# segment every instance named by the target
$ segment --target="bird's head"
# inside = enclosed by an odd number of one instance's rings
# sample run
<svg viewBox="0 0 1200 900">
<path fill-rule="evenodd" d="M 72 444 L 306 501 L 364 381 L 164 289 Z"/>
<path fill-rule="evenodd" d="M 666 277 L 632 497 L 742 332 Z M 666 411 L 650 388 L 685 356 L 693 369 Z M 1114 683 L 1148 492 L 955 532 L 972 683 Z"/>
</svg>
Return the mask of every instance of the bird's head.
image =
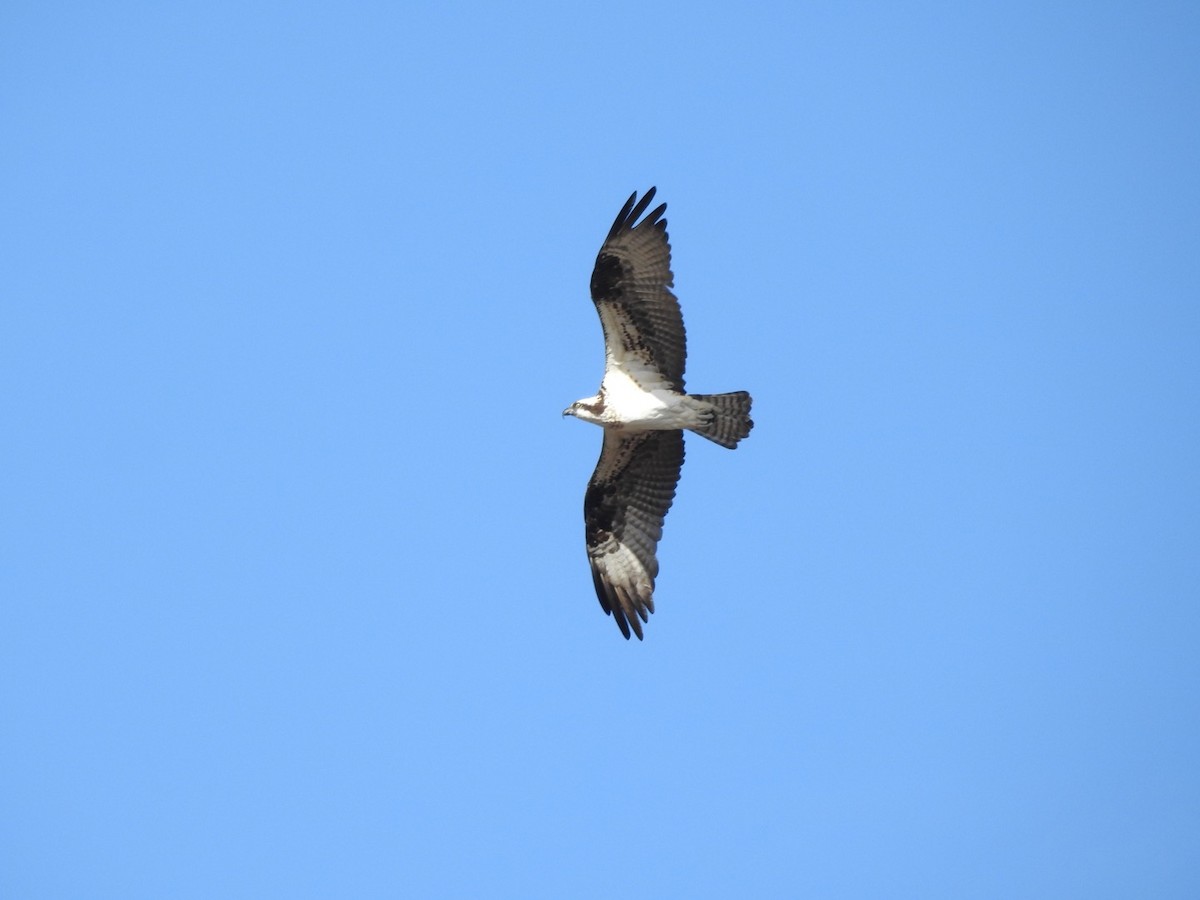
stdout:
<svg viewBox="0 0 1200 900">
<path fill-rule="evenodd" d="M 573 416 L 582 420 L 594 423 L 600 423 L 600 415 L 603 410 L 603 404 L 599 395 L 574 402 L 563 411 L 563 416 Z"/>
</svg>

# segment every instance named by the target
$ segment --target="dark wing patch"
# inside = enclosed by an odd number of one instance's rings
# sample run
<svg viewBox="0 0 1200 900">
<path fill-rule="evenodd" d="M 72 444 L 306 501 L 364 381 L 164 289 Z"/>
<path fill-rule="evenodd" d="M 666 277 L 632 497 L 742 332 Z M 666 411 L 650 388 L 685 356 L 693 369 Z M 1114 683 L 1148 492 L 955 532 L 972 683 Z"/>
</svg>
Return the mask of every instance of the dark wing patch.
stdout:
<svg viewBox="0 0 1200 900">
<path fill-rule="evenodd" d="M 654 610 L 653 591 L 658 569 L 656 550 L 665 516 L 672 503 L 684 458 L 683 431 L 655 431 L 624 434 L 614 429 L 605 429 L 602 453 L 587 490 L 584 505 L 587 550 L 599 601 L 605 612 L 612 615 L 627 640 L 632 632 L 642 639 L 642 624 Z"/>
<path fill-rule="evenodd" d="M 655 195 L 653 186 L 638 201 L 636 191 L 632 194 L 616 218 L 597 257 L 591 280 L 591 295 L 600 312 L 610 354 L 619 359 L 625 355 L 635 356 L 657 370 L 672 389 L 683 393 L 686 356 L 686 336 L 679 303 L 669 288 L 673 285 L 669 240 L 664 217 L 667 204 L 661 204 L 638 222 Z M 616 317 L 604 316 L 606 306 Z"/>
</svg>

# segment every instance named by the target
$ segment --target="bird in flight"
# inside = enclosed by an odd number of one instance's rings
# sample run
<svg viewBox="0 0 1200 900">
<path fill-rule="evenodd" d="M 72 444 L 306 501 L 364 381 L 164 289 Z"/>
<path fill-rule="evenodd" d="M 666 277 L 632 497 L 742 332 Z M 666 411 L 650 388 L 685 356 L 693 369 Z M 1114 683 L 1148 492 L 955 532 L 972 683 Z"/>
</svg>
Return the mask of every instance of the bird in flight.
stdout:
<svg viewBox="0 0 1200 900">
<path fill-rule="evenodd" d="M 673 281 L 664 202 L 642 218 L 656 193 L 653 186 L 639 199 L 634 191 L 617 216 L 597 256 L 590 291 L 603 327 L 606 361 L 599 393 L 575 402 L 563 412 L 604 428 L 602 451 L 584 497 L 585 541 L 596 591 L 604 612 L 612 615 L 625 638 L 643 638 L 642 624 L 654 610 L 653 592 L 659 568 L 656 553 L 664 518 L 672 503 L 684 458 L 683 430 L 689 430 L 727 448 L 734 448 L 752 429 L 750 395 L 743 391 L 719 394 L 687 394 L 684 387 L 685 331 L 678 299 L 670 291 Z"/>
</svg>

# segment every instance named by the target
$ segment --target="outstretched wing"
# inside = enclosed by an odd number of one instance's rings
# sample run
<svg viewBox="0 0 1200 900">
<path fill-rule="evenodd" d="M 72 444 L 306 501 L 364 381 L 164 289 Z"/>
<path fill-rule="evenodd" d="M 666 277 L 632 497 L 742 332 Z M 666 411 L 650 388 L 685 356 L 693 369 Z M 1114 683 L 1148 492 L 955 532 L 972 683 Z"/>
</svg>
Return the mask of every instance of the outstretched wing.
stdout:
<svg viewBox="0 0 1200 900">
<path fill-rule="evenodd" d="M 656 193 L 652 186 L 638 202 L 636 191 L 632 194 L 618 215 L 597 257 L 591 280 L 591 294 L 600 316 L 605 336 L 607 364 L 650 370 L 658 375 L 663 386 L 683 393 L 686 355 L 685 329 L 678 301 L 669 289 L 673 283 L 666 220 L 661 218 L 666 209 L 664 202 L 638 223 Z"/>
<path fill-rule="evenodd" d="M 642 624 L 654 610 L 653 591 L 658 569 L 656 551 L 665 515 L 672 503 L 684 458 L 683 431 L 652 431 L 623 434 L 618 429 L 605 429 L 602 453 L 585 495 L 584 510 L 587 549 L 598 598 L 605 612 L 612 615 L 627 640 L 631 630 L 642 640 Z"/>
</svg>

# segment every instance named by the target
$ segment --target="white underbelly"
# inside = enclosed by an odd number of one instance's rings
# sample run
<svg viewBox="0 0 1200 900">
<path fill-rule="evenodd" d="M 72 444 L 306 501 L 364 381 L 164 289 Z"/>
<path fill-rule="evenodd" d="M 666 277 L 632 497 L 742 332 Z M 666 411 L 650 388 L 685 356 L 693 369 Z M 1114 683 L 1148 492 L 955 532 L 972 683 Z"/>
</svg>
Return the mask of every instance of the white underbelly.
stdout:
<svg viewBox="0 0 1200 900">
<path fill-rule="evenodd" d="M 698 423 L 698 418 L 686 396 L 660 387 L 644 388 L 627 373 L 620 369 L 614 368 L 606 372 L 603 383 L 606 410 L 615 422 L 619 422 L 631 428 L 654 429 L 672 429 L 685 428 Z"/>
</svg>

